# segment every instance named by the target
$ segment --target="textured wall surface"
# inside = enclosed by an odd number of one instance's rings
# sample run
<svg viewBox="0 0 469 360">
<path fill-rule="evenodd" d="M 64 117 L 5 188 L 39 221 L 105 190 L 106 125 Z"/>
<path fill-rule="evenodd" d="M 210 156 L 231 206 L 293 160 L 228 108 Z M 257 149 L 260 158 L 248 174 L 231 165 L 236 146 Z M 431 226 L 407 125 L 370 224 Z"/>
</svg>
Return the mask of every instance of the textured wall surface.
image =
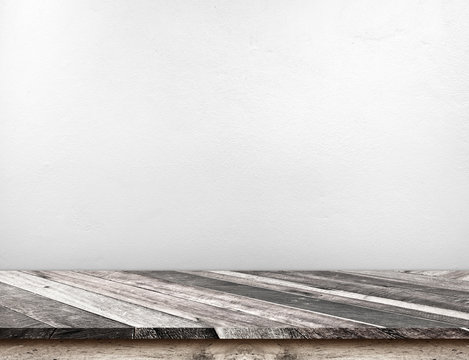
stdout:
<svg viewBox="0 0 469 360">
<path fill-rule="evenodd" d="M 80 268 L 229 269 L 432 268 L 462 268 L 469 264 L 469 1 L 303 0 L 71 0 L 0 0 L 0 268 Z"/>
</svg>

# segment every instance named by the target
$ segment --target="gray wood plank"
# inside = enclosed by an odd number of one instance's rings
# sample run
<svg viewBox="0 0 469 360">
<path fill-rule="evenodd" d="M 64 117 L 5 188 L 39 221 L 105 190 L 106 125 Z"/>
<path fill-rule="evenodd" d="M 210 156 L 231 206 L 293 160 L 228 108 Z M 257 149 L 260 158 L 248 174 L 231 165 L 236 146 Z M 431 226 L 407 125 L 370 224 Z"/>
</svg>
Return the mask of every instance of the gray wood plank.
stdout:
<svg viewBox="0 0 469 360">
<path fill-rule="evenodd" d="M 229 308 L 219 307 L 195 301 L 187 296 L 178 297 L 174 295 L 173 289 L 166 293 L 146 290 L 141 288 L 89 275 L 83 273 L 67 271 L 36 271 L 32 273 L 47 279 L 82 289 L 134 304 L 142 306 L 186 319 L 196 321 L 201 321 L 215 327 L 222 326 L 232 327 L 253 326 L 285 326 L 285 324 L 269 320 L 261 317 L 255 316 L 237 311 L 230 310 Z M 145 326 L 150 327 L 159 326 L 159 324 L 148 322 Z"/>
<path fill-rule="evenodd" d="M 416 304 L 425 305 L 448 310 L 453 310 L 459 313 L 458 317 L 469 318 L 467 315 L 467 306 L 468 296 L 462 296 L 460 298 L 448 297 L 424 292 L 393 288 L 392 286 L 386 287 L 360 283 L 354 283 L 350 281 L 343 281 L 330 278 L 325 278 L 313 275 L 306 272 L 258 272 L 254 271 L 249 273 L 262 276 L 286 280 L 316 287 L 328 290 L 338 290 L 372 296 L 397 300 Z"/>
<path fill-rule="evenodd" d="M 108 328 L 110 327 L 100 328 L 93 327 L 87 326 L 89 327 L 81 328 L 74 327 L 66 328 L 54 328 L 54 331 L 49 335 L 48 339 L 59 339 L 61 340 L 80 339 L 133 339 L 135 330 L 131 327 L 121 328 Z M 37 335 L 32 338 L 36 339 L 40 339 L 45 338 Z"/>
<path fill-rule="evenodd" d="M 458 271 L 431 273 L 330 271 L 276 272 L 191 271 L 181 272 L 96 271 L 0 271 L 0 338 L 45 339 L 153 339 L 399 339 L 469 339 L 469 296 L 464 279 L 466 272 Z"/>
<path fill-rule="evenodd" d="M 389 279 L 395 281 L 399 281 L 411 284 L 415 284 L 439 288 L 457 290 L 469 292 L 469 282 L 465 281 L 450 279 L 441 279 L 438 277 L 427 276 L 406 271 L 366 271 L 363 270 L 359 271 L 341 271 L 341 272 L 353 274 L 357 274 L 374 278 Z"/>
<path fill-rule="evenodd" d="M 329 328 L 325 327 L 321 328 L 298 328 L 228 328 L 216 329 L 222 339 L 309 339 L 344 339 L 348 340 L 353 339 L 388 339 L 399 338 L 390 334 L 386 329 L 370 327 L 358 328 Z"/>
<path fill-rule="evenodd" d="M 193 286 L 197 286 L 258 299 L 277 304 L 289 306 L 295 308 L 303 309 L 336 316 L 345 319 L 349 319 L 363 322 L 371 325 L 394 328 L 405 327 L 455 327 L 455 325 L 441 322 L 418 318 L 406 315 L 389 313 L 382 311 L 355 306 L 302 296 L 266 289 L 238 284 L 230 282 L 213 279 L 191 274 L 176 272 L 150 272 L 135 272 L 149 277 L 163 279 L 174 282 Z"/>
<path fill-rule="evenodd" d="M 409 289 L 397 291 L 393 288 L 392 282 L 387 286 L 384 284 L 380 286 L 361 284 L 357 282 L 335 280 L 331 278 L 323 277 L 312 275 L 307 272 L 278 272 L 238 272 L 240 273 L 230 272 L 234 276 L 241 276 L 243 274 L 263 277 L 266 281 L 269 279 L 275 279 L 281 281 L 287 281 L 298 286 L 306 286 L 319 292 L 329 294 L 336 294 L 343 297 L 359 299 L 365 299 L 370 302 L 379 303 L 385 305 L 392 305 L 410 308 L 414 310 L 419 310 L 439 315 L 469 320 L 469 315 L 467 311 L 469 303 L 468 300 L 469 293 L 464 292 L 460 292 L 459 297 L 449 296 L 445 298 L 444 296 L 439 296 L 439 301 L 435 303 L 428 302 L 423 296 L 423 292 L 418 293 L 415 297 L 423 301 L 419 301 L 409 296 L 413 292 Z M 461 311 L 452 309 L 453 305 L 453 301 L 457 302 Z M 397 297 L 387 294 L 388 292 L 393 293 L 397 293 Z M 428 294 L 429 299 L 438 295 Z M 400 296 L 400 292 L 405 295 Z M 410 297 L 411 301 L 406 301 Z"/>
<path fill-rule="evenodd" d="M 377 277 L 365 276 L 360 274 L 337 271 L 305 271 L 300 274 L 306 274 L 313 279 L 319 278 L 324 279 L 348 283 L 360 285 L 371 285 L 381 287 L 386 289 L 391 288 L 396 290 L 401 290 L 404 292 L 420 292 L 418 293 L 441 295 L 435 298 L 445 302 L 453 302 L 469 303 L 469 291 L 463 290 L 457 290 L 446 288 L 406 282 L 397 280 L 394 278 L 389 278 L 385 279 Z M 439 283 L 442 284 L 446 281 L 440 279 Z"/>
<path fill-rule="evenodd" d="M 399 303 L 399 306 L 388 304 L 388 299 L 377 299 L 367 296 L 359 296 L 359 294 L 352 294 L 353 297 L 347 297 L 345 293 L 318 289 L 310 286 L 289 281 L 272 278 L 263 277 L 255 275 L 229 271 L 220 271 L 202 272 L 186 272 L 202 276 L 235 283 L 285 292 L 302 296 L 306 296 L 319 299 L 358 306 L 366 308 L 379 310 L 391 313 L 407 315 L 420 318 L 439 321 L 463 327 L 469 327 L 469 320 L 442 315 L 447 312 L 445 309 L 429 309 L 433 312 L 422 311 L 430 308 L 420 306 L 410 303 Z"/>
<path fill-rule="evenodd" d="M 204 324 L 195 321 L 191 321 L 136 305 L 124 301 L 118 300 L 80 289 L 75 287 L 62 284 L 18 271 L 0 271 L 0 282 L 26 290 L 52 299 L 99 315 L 122 323 L 136 327 L 146 327 L 150 323 L 157 324 L 162 327 L 204 327 Z"/>
<path fill-rule="evenodd" d="M 136 328 L 135 331 L 135 339 L 176 339 L 180 340 L 185 339 L 218 339 L 219 337 L 216 330 L 212 328 L 142 328 Z"/>
<path fill-rule="evenodd" d="M 20 338 L 24 339 L 47 338 L 53 333 L 54 329 L 49 325 L 32 318 L 28 316 L 0 305 L 0 339 L 11 339 Z"/>
<path fill-rule="evenodd" d="M 55 329 L 51 327 L 41 327 L 31 328 L 23 327 L 25 328 L 11 327 L 0 327 L 0 342 L 4 340 L 13 339 L 50 339 L 51 335 L 53 334 Z"/>
<path fill-rule="evenodd" d="M 313 340 L 324 339 L 337 340 L 376 339 L 469 339 L 469 334 L 465 331 L 459 328 L 399 328 L 397 329 L 381 328 L 285 328 L 225 328 L 221 329 L 216 329 L 222 339 L 309 339 Z"/>
<path fill-rule="evenodd" d="M 468 271 L 464 271 L 460 270 L 456 271 L 446 270 L 425 270 L 421 271 L 409 271 L 412 273 L 424 275 L 434 277 L 439 277 L 447 279 L 451 279 L 465 281 L 469 281 L 469 276 Z"/>
<path fill-rule="evenodd" d="M 51 326 L 59 328 L 64 327 L 87 328 L 130 328 L 130 326 L 109 319 L 45 297 L 6 284 L 0 283 L 0 305 L 21 313 Z"/>
<path fill-rule="evenodd" d="M 298 309 L 287 307 L 281 305 L 258 300 L 230 293 L 226 293 L 205 288 L 183 285 L 180 284 L 129 272 L 97 271 L 99 272 L 87 272 L 87 273 L 114 281 L 127 284 L 158 292 L 172 294 L 188 300 L 200 302 L 213 305 L 218 307 L 232 309 L 235 311 L 248 314 L 271 321 L 278 323 L 275 327 L 289 327 L 293 326 L 308 327 L 340 326 L 345 327 L 357 327 L 364 326 L 363 324 Z"/>
<path fill-rule="evenodd" d="M 51 326 L 30 317 L 26 315 L 10 309 L 0 305 L 0 327 L 3 328 L 47 328 Z"/>
<path fill-rule="evenodd" d="M 8 339 L 61 339 L 59 340 L 71 339 L 134 339 L 134 328 L 127 328 L 57 328 L 49 327 L 42 325 L 37 325 L 40 327 L 0 327 L 0 341 Z"/>
<path fill-rule="evenodd" d="M 224 328 L 220 329 L 216 329 L 221 339 L 307 339 L 302 334 L 300 330 L 302 328 Z M 380 330 L 377 328 L 378 332 Z M 366 332 L 368 329 L 365 329 Z"/>
</svg>

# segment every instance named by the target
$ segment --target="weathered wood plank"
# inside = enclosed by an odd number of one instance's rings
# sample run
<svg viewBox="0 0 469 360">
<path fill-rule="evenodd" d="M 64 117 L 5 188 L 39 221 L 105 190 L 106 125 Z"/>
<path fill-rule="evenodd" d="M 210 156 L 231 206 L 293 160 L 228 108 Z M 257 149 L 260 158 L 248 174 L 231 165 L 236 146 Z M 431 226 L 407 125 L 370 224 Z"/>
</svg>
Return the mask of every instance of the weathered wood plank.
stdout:
<svg viewBox="0 0 469 360">
<path fill-rule="evenodd" d="M 174 296 L 174 292 L 170 291 L 169 295 L 159 292 L 146 290 L 141 288 L 88 275 L 83 273 L 67 271 L 63 272 L 57 271 L 36 271 L 31 273 L 35 274 L 44 278 L 85 290 L 90 291 L 116 299 L 142 306 L 193 321 L 201 321 L 204 323 L 208 323 L 215 327 L 231 327 L 260 326 L 285 326 L 286 324 L 269 320 L 258 316 L 254 316 L 240 312 L 195 301 L 187 296 L 178 297 Z M 159 324 L 148 322 L 145 326 L 150 328 L 159 326 Z"/>
<path fill-rule="evenodd" d="M 55 329 L 51 327 L 39 327 L 31 328 L 25 327 L 21 328 L 9 327 L 0 327 L 0 343 L 4 339 L 50 339 Z"/>
<path fill-rule="evenodd" d="M 454 325 L 436 321 L 417 318 L 400 314 L 394 314 L 372 309 L 363 308 L 357 306 L 311 298 L 267 289 L 238 284 L 204 277 L 193 274 L 174 272 L 150 272 L 143 273 L 146 276 L 163 279 L 187 285 L 203 287 L 215 290 L 224 291 L 231 294 L 235 294 L 253 298 L 269 302 L 312 311 L 328 315 L 334 315 L 343 319 L 349 319 L 363 322 L 369 325 L 394 328 L 403 327 L 454 327 Z"/>
<path fill-rule="evenodd" d="M 211 278 L 257 287 L 286 292 L 302 296 L 306 296 L 341 303 L 398 314 L 408 315 L 413 317 L 443 322 L 457 326 L 469 327 L 469 320 L 441 315 L 443 313 L 447 313 L 447 309 L 431 308 L 425 308 L 428 312 L 422 311 L 422 306 L 403 302 L 398 303 L 389 299 L 376 298 L 353 293 L 348 295 L 346 292 L 320 289 L 307 285 L 279 279 L 263 277 L 255 275 L 229 271 L 213 271 L 209 272 L 199 271 L 197 272 L 187 272 Z"/>
<path fill-rule="evenodd" d="M 469 275 L 467 271 L 463 271 L 461 270 L 457 271 L 445 270 L 433 270 L 431 271 L 425 270 L 421 271 L 409 271 L 412 273 L 431 276 L 434 277 L 441 277 L 447 279 L 452 279 L 464 281 L 469 281 Z"/>
<path fill-rule="evenodd" d="M 3 306 L 0 306 L 0 339 L 6 339 L 19 338 L 28 339 L 40 337 L 48 338 L 52 334 L 54 329 L 47 324 L 41 322 L 26 315 L 17 312 Z"/>
<path fill-rule="evenodd" d="M 18 271 L 0 271 L 0 282 L 26 290 L 34 293 L 99 315 L 122 323 L 136 327 L 147 327 L 149 323 L 157 324 L 162 327 L 204 327 L 204 324 L 195 321 L 191 321 L 129 303 L 125 301 L 118 300 L 80 289 L 75 287 L 62 284 Z"/>
<path fill-rule="evenodd" d="M 398 328 L 394 329 L 388 328 L 383 329 L 377 328 L 334 328 L 236 328 L 230 328 L 216 329 L 221 339 L 309 339 L 313 340 L 322 339 L 338 340 L 375 339 L 460 339 L 469 339 L 469 334 L 464 330 L 460 328 Z"/>
<path fill-rule="evenodd" d="M 270 340 L 256 341 L 205 340 L 193 341 L 184 340 L 134 341 L 117 340 L 109 341 L 25 341 L 0 341 L 0 358 L 7 360 L 27 360 L 46 359 L 69 360 L 101 359 L 112 360 L 144 360 L 149 359 L 172 360 L 306 360 L 314 359 L 319 360 L 341 359 L 346 360 L 374 360 L 378 359 L 395 360 L 467 360 L 469 356 L 469 341 L 403 341 L 399 340 L 385 341 L 376 340 L 372 341 L 318 341 L 274 341 Z"/>
<path fill-rule="evenodd" d="M 219 335 L 214 328 L 142 328 L 135 329 L 135 334 L 134 339 L 177 339 L 181 340 L 188 339 L 220 339 Z"/>
<path fill-rule="evenodd" d="M 54 327 L 60 328 L 64 327 L 87 328 L 130 328 L 129 326 L 106 318 L 48 298 L 6 284 L 0 283 L 0 305 L 8 308 Z"/>
<path fill-rule="evenodd" d="M 50 327 L 50 326 L 42 322 L 32 318 L 26 315 L 10 309 L 0 305 L 0 311 L 1 327 L 4 328 L 46 328 Z"/>
<path fill-rule="evenodd" d="M 103 328 L 89 327 L 90 326 L 82 328 L 75 327 L 63 328 L 54 328 L 54 331 L 49 335 L 49 339 L 118 339 L 133 339 L 135 330 L 131 327 L 115 328 Z M 47 338 L 40 335 L 35 335 L 30 338 L 37 339 L 42 339 Z"/>
<path fill-rule="evenodd" d="M 303 272 L 255 272 L 246 272 L 256 275 L 286 280 L 316 287 L 328 290 L 337 290 L 395 300 L 449 310 L 446 315 L 452 316 L 450 310 L 459 317 L 469 319 L 469 314 L 466 313 L 468 296 L 463 296 L 460 298 L 452 298 L 420 291 L 415 291 L 379 286 L 368 284 L 355 283 L 348 281 L 335 280 L 331 278 L 324 278 Z"/>
<path fill-rule="evenodd" d="M 414 283 L 410 283 L 397 280 L 394 278 L 383 279 L 378 277 L 362 276 L 364 275 L 347 272 L 335 271 L 305 271 L 300 273 L 305 274 L 313 279 L 319 278 L 324 279 L 348 283 L 360 285 L 371 285 L 386 288 L 386 289 L 390 288 L 407 292 L 409 291 L 429 294 L 440 295 L 440 297 L 435 297 L 445 302 L 452 301 L 461 302 L 465 298 L 469 303 L 469 291 L 452 289 L 435 286 L 430 286 Z M 442 284 L 446 281 L 440 279 L 439 283 Z"/>
<path fill-rule="evenodd" d="M 302 328 L 296 327 L 294 328 L 218 328 L 217 331 L 221 339 L 292 339 L 296 340 L 301 339 L 303 340 L 308 339 L 312 340 L 321 339 L 392 339 L 405 338 L 397 332 L 391 332 L 387 329 L 371 327 L 339 328 L 340 327 L 328 328 L 324 327 L 320 328 Z M 416 338 L 427 339 L 426 335 L 420 334 Z"/>
<path fill-rule="evenodd" d="M 107 339 L 309 339 L 469 339 L 469 292 L 465 290 L 464 272 L 439 273 L 435 275 L 394 272 L 354 272 L 348 271 L 326 272 L 243 272 L 223 271 L 193 272 L 39 271 L 0 271 L 0 338 L 84 339 L 88 338 Z M 418 295 L 411 298 L 413 291 Z"/>
<path fill-rule="evenodd" d="M 263 318 L 277 323 L 276 327 L 289 327 L 293 326 L 308 327 L 314 327 L 333 326 L 338 324 L 343 327 L 358 327 L 363 326 L 362 324 L 297 309 L 291 308 L 276 304 L 262 301 L 232 294 L 189 286 L 179 284 L 131 273 L 98 271 L 89 273 L 114 281 L 127 284 L 158 292 L 171 294 L 192 301 L 200 302 L 223 308 L 227 308 L 232 309 L 238 312 L 249 314 L 259 318 Z"/>
<path fill-rule="evenodd" d="M 469 282 L 460 280 L 448 279 L 447 278 L 441 279 L 438 277 L 424 275 L 406 271 L 366 271 L 362 270 L 360 271 L 341 271 L 341 272 L 353 274 L 357 274 L 374 278 L 389 279 L 389 280 L 398 281 L 410 284 L 415 284 L 437 288 L 449 289 L 469 292 Z"/>
</svg>

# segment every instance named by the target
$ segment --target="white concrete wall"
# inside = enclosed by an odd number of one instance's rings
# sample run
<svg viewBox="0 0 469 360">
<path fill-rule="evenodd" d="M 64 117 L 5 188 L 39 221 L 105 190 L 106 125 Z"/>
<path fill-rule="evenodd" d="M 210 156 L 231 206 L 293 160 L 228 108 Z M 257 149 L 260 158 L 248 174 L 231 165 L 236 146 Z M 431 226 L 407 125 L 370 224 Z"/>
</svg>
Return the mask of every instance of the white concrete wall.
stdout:
<svg viewBox="0 0 469 360">
<path fill-rule="evenodd" d="M 0 0 L 0 268 L 241 269 L 418 268 L 467 268 L 469 264 L 469 1 L 365 0 L 49 0 Z"/>
</svg>

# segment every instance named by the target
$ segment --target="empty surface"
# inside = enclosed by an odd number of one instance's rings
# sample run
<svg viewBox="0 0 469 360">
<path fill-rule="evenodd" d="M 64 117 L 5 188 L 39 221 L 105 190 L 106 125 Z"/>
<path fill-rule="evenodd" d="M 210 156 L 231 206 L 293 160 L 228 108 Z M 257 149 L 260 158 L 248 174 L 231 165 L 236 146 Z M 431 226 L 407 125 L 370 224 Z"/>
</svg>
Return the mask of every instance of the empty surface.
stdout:
<svg viewBox="0 0 469 360">
<path fill-rule="evenodd" d="M 468 265 L 469 239 L 469 1 L 463 0 L 136 0 L 0 0 L 0 269 L 245 269 L 464 268 Z"/>
<path fill-rule="evenodd" d="M 469 339 L 469 272 L 459 271 L 426 272 L 374 271 L 301 271 L 240 272 L 228 271 L 192 271 L 188 272 L 166 271 L 0 271 L 0 338 L 76 339 L 288 339 Z"/>
</svg>

